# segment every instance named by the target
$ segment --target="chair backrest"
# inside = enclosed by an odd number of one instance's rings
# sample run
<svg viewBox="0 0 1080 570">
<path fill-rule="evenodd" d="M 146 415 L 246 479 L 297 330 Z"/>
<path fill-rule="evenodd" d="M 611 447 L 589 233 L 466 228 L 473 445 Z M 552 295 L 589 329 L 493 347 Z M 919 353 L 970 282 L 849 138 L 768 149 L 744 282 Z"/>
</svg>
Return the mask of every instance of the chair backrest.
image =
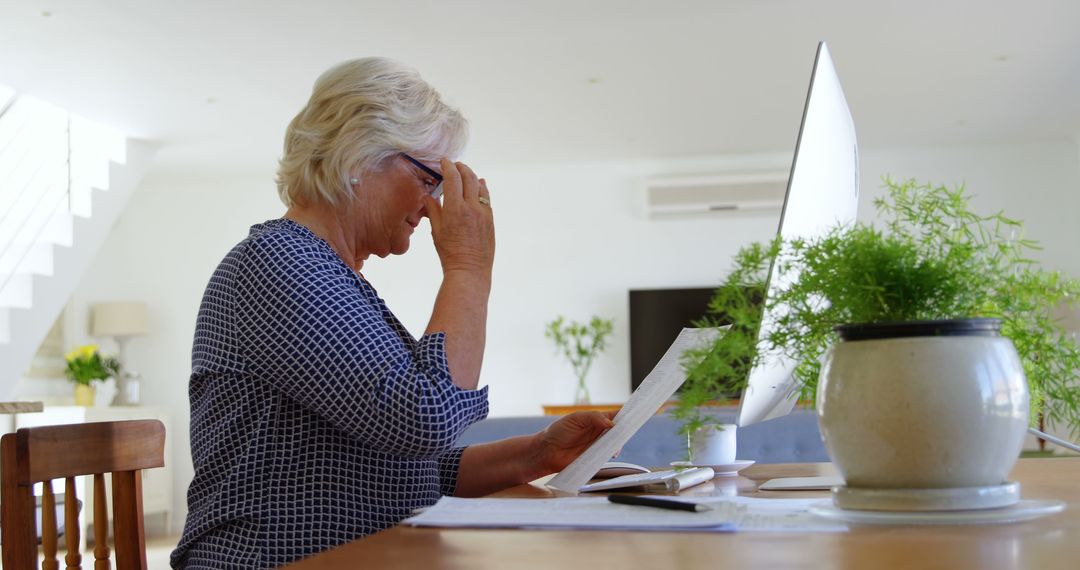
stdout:
<svg viewBox="0 0 1080 570">
<path fill-rule="evenodd" d="M 100 570 L 109 568 L 108 521 L 104 474 L 112 473 L 113 532 L 116 570 L 147 569 L 140 470 L 164 466 L 165 429 L 157 419 L 25 428 L 3 436 L 0 442 L 0 476 L 2 480 L 0 502 L 0 531 L 2 535 L 3 567 L 10 570 L 29 570 L 35 567 L 38 554 L 33 486 L 43 482 L 41 543 L 44 554 L 42 569 L 58 569 L 56 509 L 51 480 L 65 479 L 65 535 L 68 554 L 65 561 L 68 568 L 81 568 L 80 542 L 75 477 L 89 475 L 94 476 L 94 568 Z"/>
</svg>

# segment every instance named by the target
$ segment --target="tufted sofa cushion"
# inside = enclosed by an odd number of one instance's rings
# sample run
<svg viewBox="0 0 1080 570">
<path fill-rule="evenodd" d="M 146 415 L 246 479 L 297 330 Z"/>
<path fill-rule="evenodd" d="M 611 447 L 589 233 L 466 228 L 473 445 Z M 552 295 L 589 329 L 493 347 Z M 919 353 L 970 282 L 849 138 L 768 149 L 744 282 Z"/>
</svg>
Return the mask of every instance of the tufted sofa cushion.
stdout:
<svg viewBox="0 0 1080 570">
<path fill-rule="evenodd" d="M 737 458 L 751 459 L 761 463 L 822 462 L 830 461 L 823 444 L 814 410 L 796 409 L 789 415 L 738 429 Z M 618 459 L 648 466 L 663 466 L 671 461 L 686 459 L 686 440 L 678 435 L 679 422 L 666 413 L 649 419 L 624 447 Z M 459 445 L 468 445 L 496 440 L 508 437 L 534 433 L 543 429 L 557 418 L 553 416 L 490 417 L 470 427 L 459 439 Z M 731 409 L 711 414 L 719 420 L 728 423 L 735 423 L 738 411 Z"/>
</svg>

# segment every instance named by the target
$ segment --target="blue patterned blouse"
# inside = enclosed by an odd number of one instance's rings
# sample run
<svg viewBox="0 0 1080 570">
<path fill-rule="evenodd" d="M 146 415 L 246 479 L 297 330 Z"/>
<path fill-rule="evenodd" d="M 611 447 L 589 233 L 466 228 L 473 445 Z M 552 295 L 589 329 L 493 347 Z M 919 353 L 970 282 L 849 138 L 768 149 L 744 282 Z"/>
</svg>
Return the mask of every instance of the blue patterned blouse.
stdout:
<svg viewBox="0 0 1080 570">
<path fill-rule="evenodd" d="M 453 495 L 462 448 L 453 447 L 460 433 L 487 414 L 487 389 L 463 390 L 451 383 L 441 332 L 414 340 L 365 280 L 344 264 L 327 243 L 303 226 L 281 218 L 253 226 L 249 236 L 230 251 L 210 279 L 197 319 L 190 381 L 191 445 L 195 474 L 188 491 L 188 514 L 182 538 L 170 561 L 174 568 L 271 568 L 395 525 L 417 508 L 432 505 L 442 494 Z"/>
</svg>

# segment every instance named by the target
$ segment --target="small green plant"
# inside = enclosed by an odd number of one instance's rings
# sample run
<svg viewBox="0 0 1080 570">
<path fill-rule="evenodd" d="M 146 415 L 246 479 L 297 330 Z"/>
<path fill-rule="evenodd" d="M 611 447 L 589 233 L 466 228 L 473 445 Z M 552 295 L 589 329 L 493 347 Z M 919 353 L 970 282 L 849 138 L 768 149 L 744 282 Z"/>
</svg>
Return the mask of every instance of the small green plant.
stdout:
<svg viewBox="0 0 1080 570">
<path fill-rule="evenodd" d="M 559 316 L 554 320 L 546 325 L 545 336 L 555 343 L 557 352 L 562 353 L 571 364 L 578 381 L 575 399 L 575 404 L 588 404 L 590 400 L 586 380 L 587 375 L 595 359 L 606 347 L 607 339 L 613 330 L 613 320 L 593 316 L 588 323 L 566 322 L 563 316 Z"/>
<path fill-rule="evenodd" d="M 1033 422 L 1041 413 L 1050 424 L 1067 424 L 1074 434 L 1080 434 L 1080 348 L 1053 319 L 1052 312 L 1060 303 L 1076 304 L 1080 298 L 1080 281 L 1038 267 L 1028 254 L 1039 245 L 1023 237 L 1022 223 L 1001 214 L 980 215 L 971 211 L 965 189 L 886 180 L 887 196 L 874 202 L 885 223 L 884 231 L 866 224 L 835 228 L 816 239 L 751 244 L 736 255 L 734 267 L 710 303 L 709 313 L 699 327 L 731 322 L 731 328 L 709 346 L 687 351 L 683 358 L 689 374 L 676 411 L 688 432 L 710 422 L 698 408 L 719 394 L 737 392 L 745 388 L 750 369 L 768 355 L 785 355 L 797 362 L 794 374 L 804 400 L 814 401 L 823 353 L 837 338 L 834 327 L 841 324 L 986 317 L 1002 319 L 1002 335 L 1011 339 L 1022 359 L 1031 394 Z M 784 308 L 776 322 L 758 343 L 763 308 L 752 297 L 763 292 L 773 262 L 775 288 L 767 300 L 768 309 Z"/>
<path fill-rule="evenodd" d="M 103 356 L 99 353 L 97 345 L 84 345 L 73 350 L 65 355 L 66 364 L 65 373 L 66 377 L 76 384 L 89 386 L 94 380 L 103 380 L 117 375 L 119 370 L 119 361 L 113 357 Z"/>
</svg>

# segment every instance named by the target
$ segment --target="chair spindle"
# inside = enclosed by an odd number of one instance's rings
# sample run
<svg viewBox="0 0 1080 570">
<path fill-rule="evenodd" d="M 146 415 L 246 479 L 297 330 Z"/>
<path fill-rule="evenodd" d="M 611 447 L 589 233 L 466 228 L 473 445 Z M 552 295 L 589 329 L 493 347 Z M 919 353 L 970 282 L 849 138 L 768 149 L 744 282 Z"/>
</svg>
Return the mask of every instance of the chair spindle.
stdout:
<svg viewBox="0 0 1080 570">
<path fill-rule="evenodd" d="M 74 477 L 67 477 L 65 481 L 65 533 L 67 552 L 65 559 L 67 570 L 81 570 L 80 534 L 78 516 L 78 502 Z"/>
<path fill-rule="evenodd" d="M 42 482 L 43 489 L 42 499 L 41 538 L 43 553 L 42 570 L 58 570 L 59 564 L 57 557 L 58 530 L 56 516 L 55 497 L 52 486 L 51 481 Z"/>
<path fill-rule="evenodd" d="M 94 515 L 93 522 L 94 526 L 95 544 L 94 554 L 95 558 L 94 566 L 95 570 L 110 570 L 109 556 L 110 552 L 107 542 L 108 532 L 108 519 L 104 478 L 104 474 L 94 474 Z"/>
</svg>

